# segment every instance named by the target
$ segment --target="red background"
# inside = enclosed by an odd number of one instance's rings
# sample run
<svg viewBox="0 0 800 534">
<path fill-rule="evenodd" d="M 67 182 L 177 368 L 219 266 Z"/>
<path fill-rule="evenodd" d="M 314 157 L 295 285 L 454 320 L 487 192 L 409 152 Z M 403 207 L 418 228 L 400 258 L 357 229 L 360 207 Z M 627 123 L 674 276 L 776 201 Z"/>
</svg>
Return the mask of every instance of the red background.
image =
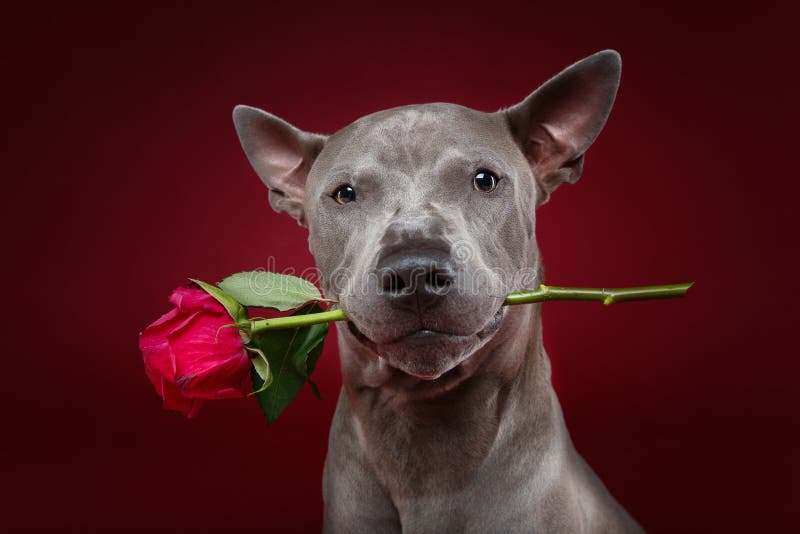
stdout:
<svg viewBox="0 0 800 534">
<path fill-rule="evenodd" d="M 114 527 L 188 529 L 317 531 L 322 523 L 321 473 L 340 376 L 332 337 L 315 376 L 326 400 L 318 403 L 306 389 L 275 425 L 267 429 L 255 401 L 210 402 L 195 421 L 164 411 L 143 372 L 136 333 L 168 309 L 167 294 L 190 275 L 212 281 L 238 270 L 264 267 L 273 255 L 278 269 L 312 266 L 303 229 L 268 209 L 265 191 L 238 146 L 229 114 L 237 102 L 260 106 L 305 129 L 330 133 L 365 113 L 402 104 L 446 100 L 488 111 L 514 103 L 559 69 L 599 49 L 616 48 L 624 59 L 622 84 L 610 122 L 589 154 L 581 183 L 560 189 L 539 214 L 538 230 L 550 284 L 602 286 L 697 281 L 686 300 L 626 304 L 609 308 L 587 303 L 550 303 L 544 307 L 544 340 L 554 366 L 554 380 L 575 445 L 628 510 L 651 532 L 789 531 L 798 501 L 798 358 L 793 342 L 797 176 L 789 142 L 796 133 L 796 46 L 789 9 L 768 2 L 714 6 L 697 2 L 659 6 L 491 2 L 482 9 L 377 2 L 349 8 L 314 7 L 300 1 L 281 7 L 227 3 L 213 11 L 196 7 L 57 8 L 40 6 L 4 15 L 3 30 L 5 279 L 1 527 L 47 527 L 57 530 Z"/>
</svg>

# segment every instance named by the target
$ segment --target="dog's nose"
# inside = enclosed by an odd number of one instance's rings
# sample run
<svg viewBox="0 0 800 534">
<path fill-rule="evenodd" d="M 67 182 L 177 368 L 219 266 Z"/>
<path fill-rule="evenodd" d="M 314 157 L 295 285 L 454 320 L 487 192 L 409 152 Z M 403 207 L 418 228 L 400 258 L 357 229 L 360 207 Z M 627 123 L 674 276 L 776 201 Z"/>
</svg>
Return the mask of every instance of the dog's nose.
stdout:
<svg viewBox="0 0 800 534">
<path fill-rule="evenodd" d="M 405 253 L 392 254 L 381 261 L 378 266 L 381 288 L 385 297 L 392 299 L 399 306 L 422 309 L 432 307 L 448 293 L 455 283 L 455 273 L 448 255 L 437 251 L 429 252 Z"/>
</svg>

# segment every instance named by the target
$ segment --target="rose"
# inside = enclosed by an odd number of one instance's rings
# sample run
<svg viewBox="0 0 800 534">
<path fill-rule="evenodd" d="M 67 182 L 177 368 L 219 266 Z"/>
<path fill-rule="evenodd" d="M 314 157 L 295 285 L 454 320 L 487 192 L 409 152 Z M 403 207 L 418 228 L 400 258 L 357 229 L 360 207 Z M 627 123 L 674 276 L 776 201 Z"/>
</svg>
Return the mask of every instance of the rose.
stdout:
<svg viewBox="0 0 800 534">
<path fill-rule="evenodd" d="M 256 396 L 268 422 L 273 422 L 295 397 L 304 383 L 309 382 L 318 397 L 319 393 L 309 376 L 322 352 L 322 344 L 330 322 L 349 320 L 341 308 L 323 311 L 319 302 L 337 302 L 322 298 L 317 287 L 303 279 L 277 273 L 254 271 L 236 273 L 215 285 L 192 279 L 193 285 L 176 289 L 169 298 L 176 307 L 140 333 L 140 345 L 147 375 L 163 400 L 165 408 L 181 411 L 190 417 L 195 417 L 203 400 Z M 693 283 L 610 289 L 555 287 L 542 284 L 535 290 L 511 293 L 506 296 L 505 305 L 527 304 L 553 300 L 598 300 L 606 304 L 635 300 L 684 296 Z M 283 311 L 295 309 L 291 316 L 257 320 L 249 318 L 245 306 L 263 307 Z M 276 375 L 271 372 L 272 368 L 281 370 Z"/>
<path fill-rule="evenodd" d="M 139 344 L 143 357 L 146 373 L 163 401 L 163 408 L 182 412 L 191 418 L 195 416 L 200 408 L 203 400 L 246 397 L 252 390 L 250 371 L 251 363 L 243 341 L 237 328 L 221 328 L 234 322 L 225 307 L 207 292 L 194 285 L 176 288 L 168 299 L 175 307 L 145 329 L 140 335 Z"/>
</svg>

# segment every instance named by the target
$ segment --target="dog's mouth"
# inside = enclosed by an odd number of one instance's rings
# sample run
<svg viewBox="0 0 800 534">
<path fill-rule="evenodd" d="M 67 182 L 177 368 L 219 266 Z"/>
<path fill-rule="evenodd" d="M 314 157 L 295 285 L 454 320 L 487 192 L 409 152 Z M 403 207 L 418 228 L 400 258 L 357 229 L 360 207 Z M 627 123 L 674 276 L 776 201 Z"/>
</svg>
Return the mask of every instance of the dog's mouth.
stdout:
<svg viewBox="0 0 800 534">
<path fill-rule="evenodd" d="M 362 345 L 384 361 L 388 366 L 418 379 L 428 381 L 435 381 L 465 361 L 484 345 L 501 326 L 505 313 L 505 307 L 501 306 L 482 329 L 470 335 L 460 335 L 449 332 L 422 328 L 402 335 L 385 343 L 377 343 L 364 334 L 353 321 L 348 321 L 347 325 L 350 332 Z"/>
</svg>

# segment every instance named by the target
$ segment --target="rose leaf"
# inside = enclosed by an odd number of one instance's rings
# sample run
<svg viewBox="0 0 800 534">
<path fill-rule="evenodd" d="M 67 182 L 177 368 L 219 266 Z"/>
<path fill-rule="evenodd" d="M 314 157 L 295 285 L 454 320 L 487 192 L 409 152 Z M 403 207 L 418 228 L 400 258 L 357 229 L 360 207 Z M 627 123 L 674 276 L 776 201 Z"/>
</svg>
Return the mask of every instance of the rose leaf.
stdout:
<svg viewBox="0 0 800 534">
<path fill-rule="evenodd" d="M 322 300 L 322 296 L 316 286 L 307 280 L 293 276 L 265 271 L 238 272 L 226 278 L 218 284 L 221 289 L 243 305 L 275 309 L 281 311 L 285 311 L 296 308 L 308 302 Z"/>
<path fill-rule="evenodd" d="M 310 380 L 310 376 L 322 352 L 324 338 L 328 331 L 328 323 L 323 323 L 296 328 L 266 331 L 254 336 L 252 342 L 256 344 L 267 358 L 273 383 L 264 389 L 264 382 L 254 367 L 250 372 L 256 397 L 268 423 L 274 422 L 296 396 L 304 383 L 308 382 L 315 396 L 319 397 L 319 391 L 315 384 Z M 296 311 L 293 315 L 322 312 L 319 305 L 311 304 Z"/>
</svg>

